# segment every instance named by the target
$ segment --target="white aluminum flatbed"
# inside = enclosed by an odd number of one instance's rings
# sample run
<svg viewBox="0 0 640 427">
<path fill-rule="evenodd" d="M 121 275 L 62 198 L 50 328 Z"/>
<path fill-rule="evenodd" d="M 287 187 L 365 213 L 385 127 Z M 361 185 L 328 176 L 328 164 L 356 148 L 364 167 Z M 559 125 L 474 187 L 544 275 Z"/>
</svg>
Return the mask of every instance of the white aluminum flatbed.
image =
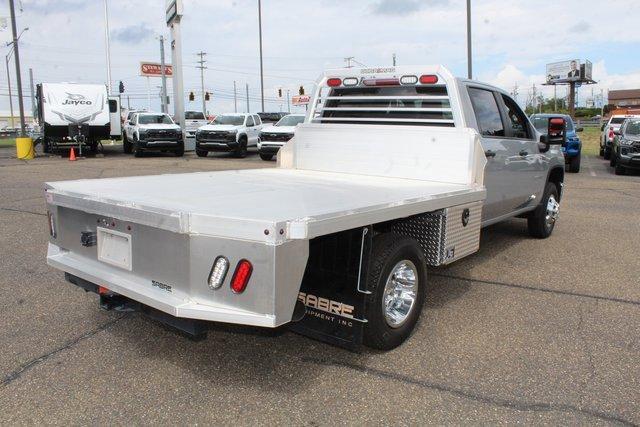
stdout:
<svg viewBox="0 0 640 427">
<path fill-rule="evenodd" d="M 169 231 L 257 241 L 276 244 L 288 239 L 307 239 L 368 224 L 377 223 L 483 199 L 485 189 L 476 185 L 421 181 L 413 179 L 381 177 L 291 169 L 258 169 L 246 170 L 70 181 L 48 184 L 47 195 L 54 204 L 165 229 Z"/>
</svg>

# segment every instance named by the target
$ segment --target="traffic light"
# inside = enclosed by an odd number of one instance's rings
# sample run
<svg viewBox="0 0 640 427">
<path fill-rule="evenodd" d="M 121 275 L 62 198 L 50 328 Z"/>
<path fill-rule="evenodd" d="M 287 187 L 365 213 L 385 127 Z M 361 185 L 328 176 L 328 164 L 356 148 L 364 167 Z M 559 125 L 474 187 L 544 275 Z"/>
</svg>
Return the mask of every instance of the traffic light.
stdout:
<svg viewBox="0 0 640 427">
<path fill-rule="evenodd" d="M 280 87 L 278 90 L 278 97 L 281 98 L 282 98 L 282 90 Z"/>
<path fill-rule="evenodd" d="M 301 85 L 299 88 L 299 95 L 304 95 L 305 93 L 304 87 Z"/>
<path fill-rule="evenodd" d="M 119 93 L 124 93 L 125 89 L 124 84 L 121 80 L 119 83 Z"/>
<path fill-rule="evenodd" d="M 189 101 L 194 101 L 195 99 L 195 95 L 193 91 L 189 93 Z"/>
<path fill-rule="evenodd" d="M 210 94 L 211 93 L 207 92 L 205 94 L 205 101 L 209 101 L 210 99 Z"/>
</svg>

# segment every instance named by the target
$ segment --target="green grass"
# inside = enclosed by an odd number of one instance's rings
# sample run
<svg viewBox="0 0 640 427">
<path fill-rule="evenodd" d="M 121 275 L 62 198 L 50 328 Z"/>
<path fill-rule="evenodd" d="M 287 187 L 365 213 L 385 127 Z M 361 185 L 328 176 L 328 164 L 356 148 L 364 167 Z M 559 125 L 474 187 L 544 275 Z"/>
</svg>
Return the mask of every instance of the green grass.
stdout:
<svg viewBox="0 0 640 427">
<path fill-rule="evenodd" d="M 587 155 L 598 156 L 599 154 L 599 143 L 601 131 L 600 132 L 600 127 L 594 126 L 584 127 L 584 131 L 578 134 L 582 142 L 582 153 Z"/>
<path fill-rule="evenodd" d="M 6 147 L 15 146 L 15 139 L 13 138 L 8 138 L 6 139 L 0 139 L 0 147 Z"/>
</svg>

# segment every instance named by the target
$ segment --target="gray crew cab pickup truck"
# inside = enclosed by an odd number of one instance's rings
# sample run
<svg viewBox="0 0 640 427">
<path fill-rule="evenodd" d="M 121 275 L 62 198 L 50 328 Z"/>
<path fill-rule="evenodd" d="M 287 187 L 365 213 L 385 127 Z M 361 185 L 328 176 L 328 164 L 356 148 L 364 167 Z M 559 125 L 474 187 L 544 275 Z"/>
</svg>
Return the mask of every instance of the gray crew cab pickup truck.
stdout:
<svg viewBox="0 0 640 427">
<path fill-rule="evenodd" d="M 427 268 L 452 263 L 479 250 L 481 227 L 514 217 L 524 218 L 533 237 L 550 237 L 558 218 L 564 178 L 564 159 L 560 148 L 566 138 L 564 119 L 551 117 L 546 135 L 537 132 L 517 104 L 503 90 L 474 81 L 456 78 L 440 66 L 329 69 L 320 77 L 305 122 L 296 127 L 296 135 L 279 150 L 277 168 L 45 183 L 50 235 L 47 263 L 64 271 L 69 282 L 100 295 L 101 305 L 107 308 L 135 308 L 191 334 L 205 333 L 208 322 L 222 322 L 273 328 L 285 325 L 298 333 L 350 348 L 364 345 L 388 351 L 408 339 L 421 314 L 428 287 Z"/>
</svg>

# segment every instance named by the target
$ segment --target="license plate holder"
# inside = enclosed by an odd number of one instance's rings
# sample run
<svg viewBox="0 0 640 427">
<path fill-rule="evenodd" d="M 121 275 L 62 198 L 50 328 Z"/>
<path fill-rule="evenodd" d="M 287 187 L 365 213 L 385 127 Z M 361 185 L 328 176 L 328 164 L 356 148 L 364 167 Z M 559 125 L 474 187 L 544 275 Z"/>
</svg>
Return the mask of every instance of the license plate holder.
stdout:
<svg viewBox="0 0 640 427">
<path fill-rule="evenodd" d="M 114 230 L 101 227 L 97 227 L 97 254 L 98 260 L 114 266 L 122 268 L 131 271 L 132 269 L 132 254 L 131 235 Z"/>
</svg>

